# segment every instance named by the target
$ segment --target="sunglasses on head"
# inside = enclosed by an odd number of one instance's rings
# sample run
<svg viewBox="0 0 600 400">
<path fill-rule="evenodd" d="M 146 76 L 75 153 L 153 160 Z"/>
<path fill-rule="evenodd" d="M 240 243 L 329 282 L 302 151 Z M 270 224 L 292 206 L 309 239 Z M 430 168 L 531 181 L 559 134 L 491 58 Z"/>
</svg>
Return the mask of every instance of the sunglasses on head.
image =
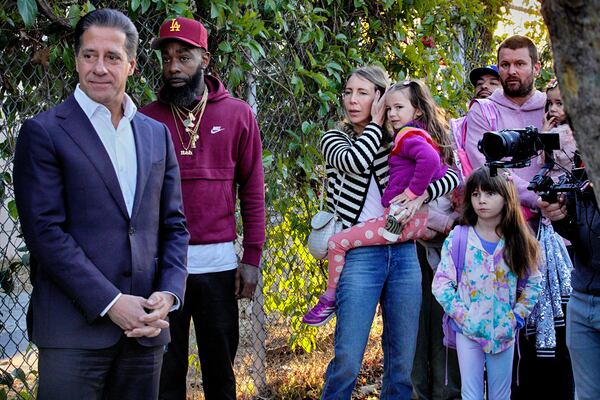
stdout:
<svg viewBox="0 0 600 400">
<path fill-rule="evenodd" d="M 553 78 L 553 79 L 549 81 L 546 87 L 546 90 L 549 90 L 554 89 L 558 86 L 558 82 L 556 78 Z"/>
</svg>

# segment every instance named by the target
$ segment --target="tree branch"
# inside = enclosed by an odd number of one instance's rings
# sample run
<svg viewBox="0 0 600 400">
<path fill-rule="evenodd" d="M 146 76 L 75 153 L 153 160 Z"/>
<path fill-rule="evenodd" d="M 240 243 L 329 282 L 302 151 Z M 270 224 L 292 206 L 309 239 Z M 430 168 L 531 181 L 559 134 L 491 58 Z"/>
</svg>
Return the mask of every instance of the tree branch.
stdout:
<svg viewBox="0 0 600 400">
<path fill-rule="evenodd" d="M 36 0 L 38 6 L 43 14 L 51 21 L 63 27 L 68 29 L 72 29 L 71 25 L 68 20 L 68 19 L 55 15 L 50 5 L 44 0 Z"/>
</svg>

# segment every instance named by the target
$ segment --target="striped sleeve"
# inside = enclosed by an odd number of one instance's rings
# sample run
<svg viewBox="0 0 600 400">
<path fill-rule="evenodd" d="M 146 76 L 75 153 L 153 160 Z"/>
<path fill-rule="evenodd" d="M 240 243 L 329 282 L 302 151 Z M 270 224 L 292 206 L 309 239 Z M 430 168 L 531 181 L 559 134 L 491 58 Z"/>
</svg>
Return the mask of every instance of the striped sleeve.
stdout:
<svg viewBox="0 0 600 400">
<path fill-rule="evenodd" d="M 348 172 L 356 174 L 362 174 L 369 170 L 376 156 L 382 140 L 382 129 L 376 124 L 370 123 L 365 128 L 362 134 L 353 142 L 348 139 L 347 135 L 340 131 L 336 130 L 332 130 L 325 133 L 321 140 L 321 147 L 326 163 L 332 166 L 342 172 Z"/>
<path fill-rule="evenodd" d="M 429 197 L 426 203 L 428 203 L 450 192 L 456 188 L 459 184 L 459 180 L 458 176 L 455 171 L 448 167 L 446 174 L 441 178 L 429 184 L 427 190 Z"/>
</svg>

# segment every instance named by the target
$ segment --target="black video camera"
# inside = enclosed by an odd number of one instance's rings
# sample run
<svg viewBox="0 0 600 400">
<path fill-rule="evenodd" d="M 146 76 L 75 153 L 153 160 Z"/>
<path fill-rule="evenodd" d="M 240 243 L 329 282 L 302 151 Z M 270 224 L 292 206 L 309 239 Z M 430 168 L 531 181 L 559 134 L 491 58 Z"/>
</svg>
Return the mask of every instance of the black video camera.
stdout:
<svg viewBox="0 0 600 400">
<path fill-rule="evenodd" d="M 485 132 L 478 144 L 478 150 L 486 156 L 486 163 L 490 168 L 490 174 L 495 175 L 497 168 L 522 168 L 530 165 L 531 158 L 537 155 L 541 149 L 547 152 L 560 149 L 559 133 L 550 132 L 545 132 L 539 133 L 536 127 L 531 126 L 524 129 L 506 129 L 498 131 L 493 131 Z M 502 160 L 510 156 L 511 160 Z"/>
<path fill-rule="evenodd" d="M 524 129 L 508 129 L 497 131 L 485 132 L 478 144 L 478 150 L 486 156 L 486 164 L 490 169 L 490 175 L 495 176 L 498 168 L 522 168 L 530 165 L 532 157 L 536 156 L 540 151 L 544 151 L 546 162 L 539 172 L 533 177 L 528 186 L 528 190 L 532 190 L 548 203 L 556 202 L 558 193 L 575 192 L 583 192 L 589 183 L 584 169 L 580 168 L 581 160 L 578 154 L 575 155 L 574 164 L 575 168 L 571 171 L 566 171 L 560 178 L 559 182 L 555 183 L 549 175 L 555 165 L 552 155 L 554 150 L 560 150 L 560 143 L 559 134 L 554 132 L 538 132 L 537 128 L 531 126 Z M 510 156 L 511 160 L 502 160 Z"/>
</svg>

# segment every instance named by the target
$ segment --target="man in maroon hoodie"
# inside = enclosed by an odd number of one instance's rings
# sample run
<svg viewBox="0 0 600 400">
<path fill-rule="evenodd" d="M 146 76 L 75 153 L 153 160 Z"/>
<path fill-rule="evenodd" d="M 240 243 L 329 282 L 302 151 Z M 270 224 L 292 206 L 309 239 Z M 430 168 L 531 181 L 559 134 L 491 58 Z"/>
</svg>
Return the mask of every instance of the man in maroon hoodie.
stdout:
<svg viewBox="0 0 600 400">
<path fill-rule="evenodd" d="M 204 74 L 211 57 L 207 49 L 207 31 L 200 22 L 180 17 L 165 22 L 161 27 L 158 39 L 153 42 L 152 47 L 161 51 L 163 66 L 163 86 L 158 94 L 158 100 L 142 108 L 141 112 L 167 125 L 171 133 L 181 172 L 184 209 L 191 237 L 188 255 L 188 277 L 183 309 L 170 320 L 172 340 L 165 353 L 160 385 L 160 399 L 185 399 L 190 319 L 194 322 L 206 399 L 236 399 L 235 379 L 233 367 L 239 336 L 237 298 L 252 298 L 257 284 L 263 243 L 265 239 L 265 217 L 261 138 L 254 114 L 248 104 L 232 97 L 217 78 Z M 237 260 L 234 243 L 237 238 L 235 212 L 237 194 L 239 198 L 243 228 L 243 255 L 241 261 Z"/>
</svg>

